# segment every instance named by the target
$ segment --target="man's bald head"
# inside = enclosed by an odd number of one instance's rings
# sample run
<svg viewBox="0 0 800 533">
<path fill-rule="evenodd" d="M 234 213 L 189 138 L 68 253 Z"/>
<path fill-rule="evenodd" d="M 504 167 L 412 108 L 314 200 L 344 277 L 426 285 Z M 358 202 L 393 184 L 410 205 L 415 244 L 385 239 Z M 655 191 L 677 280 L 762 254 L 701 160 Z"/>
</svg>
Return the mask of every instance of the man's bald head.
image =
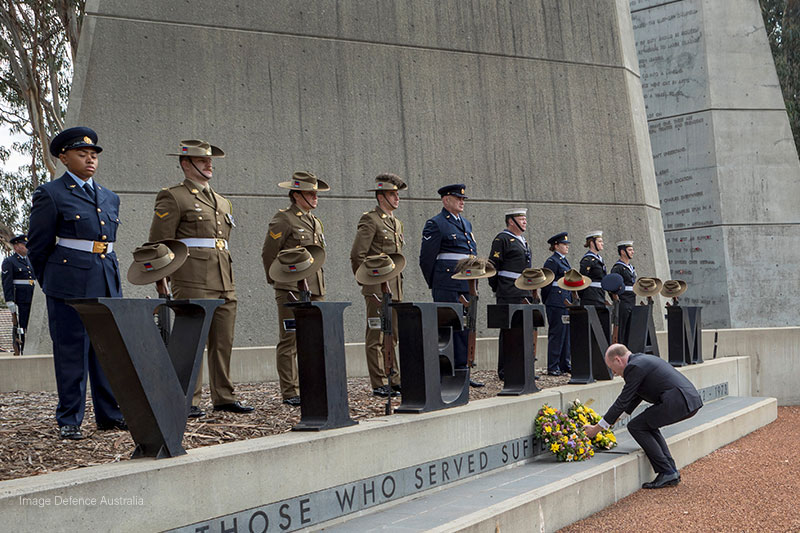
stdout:
<svg viewBox="0 0 800 533">
<path fill-rule="evenodd" d="M 606 350 L 605 357 L 605 363 L 612 371 L 616 375 L 622 376 L 626 365 L 627 365 L 629 355 L 632 353 L 630 351 L 625 345 L 617 343 L 619 344 L 613 344 Z"/>
</svg>

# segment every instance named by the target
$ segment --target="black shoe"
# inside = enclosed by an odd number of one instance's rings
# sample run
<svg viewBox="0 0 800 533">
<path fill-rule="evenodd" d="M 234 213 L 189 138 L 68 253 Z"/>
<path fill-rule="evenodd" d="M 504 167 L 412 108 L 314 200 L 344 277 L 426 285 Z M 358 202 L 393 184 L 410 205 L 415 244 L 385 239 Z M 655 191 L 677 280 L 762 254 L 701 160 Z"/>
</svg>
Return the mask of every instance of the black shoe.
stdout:
<svg viewBox="0 0 800 533">
<path fill-rule="evenodd" d="M 80 440 L 84 438 L 81 431 L 79 426 L 71 425 L 65 425 L 60 427 L 60 439 Z"/>
<path fill-rule="evenodd" d="M 394 391 L 398 393 L 401 393 L 401 385 L 397 384 L 395 384 L 391 386 Z"/>
<path fill-rule="evenodd" d="M 283 400 L 283 403 L 294 407 L 299 407 L 301 404 L 301 400 L 300 396 L 294 396 L 290 398 L 288 398 Z"/>
<path fill-rule="evenodd" d="M 129 429 L 127 423 L 122 418 L 117 420 L 112 420 L 108 422 L 102 423 L 97 423 L 97 429 L 102 431 L 113 430 L 121 430 L 126 431 Z"/>
<path fill-rule="evenodd" d="M 205 416 L 206 413 L 198 406 L 192 405 L 190 408 L 188 415 L 188 418 L 199 418 Z"/>
<path fill-rule="evenodd" d="M 471 380 L 469 382 L 469 386 L 474 388 L 478 388 L 483 387 L 486 385 L 484 383 Z"/>
<path fill-rule="evenodd" d="M 384 385 L 373 389 L 372 394 L 376 396 L 384 398 L 389 397 L 396 397 L 400 395 L 400 394 L 387 385 Z"/>
<path fill-rule="evenodd" d="M 236 402 L 224 404 L 216 405 L 214 407 L 214 411 L 223 411 L 235 413 L 242 414 L 250 413 L 254 411 L 254 407 L 250 406 L 243 405 L 240 401 L 236 401 Z"/>
<path fill-rule="evenodd" d="M 642 489 L 656 489 L 678 485 L 681 479 L 678 471 L 668 474 L 660 472 L 652 482 L 647 482 L 642 485 Z"/>
<path fill-rule="evenodd" d="M 560 376 L 563 374 L 559 371 L 548 371 L 547 375 L 548 374 L 550 376 Z"/>
</svg>

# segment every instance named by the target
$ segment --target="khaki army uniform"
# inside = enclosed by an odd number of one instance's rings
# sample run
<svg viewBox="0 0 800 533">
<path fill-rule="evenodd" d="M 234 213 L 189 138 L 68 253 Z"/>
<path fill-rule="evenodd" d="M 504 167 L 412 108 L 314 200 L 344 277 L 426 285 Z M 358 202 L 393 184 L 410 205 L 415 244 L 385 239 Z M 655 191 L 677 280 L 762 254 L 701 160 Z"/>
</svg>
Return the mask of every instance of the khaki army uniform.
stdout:
<svg viewBox="0 0 800 533">
<path fill-rule="evenodd" d="M 299 385 L 296 354 L 295 331 L 286 331 L 284 327 L 285 320 L 294 318 L 293 312 L 283 304 L 293 301 L 288 294 L 293 291 L 299 297 L 297 283 L 277 282 L 268 275 L 269 268 L 281 250 L 313 244 L 325 247 L 323 222 L 310 212 L 305 212 L 293 202 L 288 208 L 279 210 L 271 220 L 262 250 L 262 259 L 268 283 L 274 286 L 279 322 L 279 341 L 276 348 L 277 369 L 280 381 L 281 392 L 283 399 L 288 399 L 299 395 Z M 321 269 L 307 279 L 313 302 L 323 300 L 325 294 L 324 273 Z"/>
<path fill-rule="evenodd" d="M 149 237 L 150 242 L 172 239 L 182 240 L 189 248 L 189 255 L 183 265 L 170 276 L 173 295 L 176 299 L 201 298 L 224 299 L 225 303 L 216 309 L 208 336 L 208 356 L 209 380 L 213 405 L 229 404 L 236 401 L 233 385 L 230 378 L 230 361 L 233 342 L 237 303 L 231 257 L 227 244 L 234 221 L 231 202 L 223 196 L 186 178 L 182 183 L 160 191 L 157 197 Z M 194 392 L 193 405 L 199 405 L 202 385 L 202 367 Z"/>
<path fill-rule="evenodd" d="M 392 215 L 386 213 L 377 205 L 374 210 L 364 213 L 359 220 L 356 236 L 350 254 L 351 266 L 354 274 L 367 256 L 396 253 L 401 254 L 404 243 L 404 235 L 402 222 Z M 374 327 L 379 322 L 374 319 L 381 317 L 381 302 L 372 295 L 382 298 L 381 285 L 362 285 L 362 293 L 365 298 L 367 314 L 367 323 L 365 337 L 365 350 L 372 389 L 385 385 L 386 377 L 382 352 L 383 335 L 380 329 Z M 402 274 L 389 281 L 393 301 L 402 301 Z M 400 385 L 399 372 L 392 375 L 392 385 Z M 393 313 L 393 331 L 397 331 L 397 316 Z M 393 363 L 393 369 L 399 369 L 396 359 Z M 373 321 L 373 328 L 370 327 L 370 317 Z M 396 333 L 393 342 L 397 343 Z"/>
</svg>

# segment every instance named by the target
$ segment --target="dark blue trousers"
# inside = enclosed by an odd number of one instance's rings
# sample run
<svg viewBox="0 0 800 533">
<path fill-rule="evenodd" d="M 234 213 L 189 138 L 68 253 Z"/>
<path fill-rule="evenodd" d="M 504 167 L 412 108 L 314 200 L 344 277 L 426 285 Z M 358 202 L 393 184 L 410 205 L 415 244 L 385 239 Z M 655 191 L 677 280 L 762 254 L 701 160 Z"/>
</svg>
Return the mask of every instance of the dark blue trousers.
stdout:
<svg viewBox="0 0 800 533">
<path fill-rule="evenodd" d="M 548 372 L 571 372 L 569 326 L 562 323 L 562 316 L 568 315 L 567 309 L 562 307 L 547 306 L 546 310 L 548 325 Z"/>
<path fill-rule="evenodd" d="M 469 330 L 453 331 L 454 357 L 454 364 L 456 369 L 460 369 L 467 368 Z M 460 303 L 459 296 L 463 295 L 469 300 L 469 293 L 462 293 L 458 291 L 450 290 L 434 289 L 432 290 L 434 302 L 445 302 Z"/>
<path fill-rule="evenodd" d="M 86 380 L 89 376 L 96 421 L 99 425 L 123 418 L 106 377 L 105 377 L 85 329 L 77 311 L 63 300 L 47 296 L 47 304 L 50 330 L 53 346 L 55 373 L 59 398 L 56 415 L 59 426 L 70 425 L 80 426 L 84 416 L 86 396 Z"/>
</svg>

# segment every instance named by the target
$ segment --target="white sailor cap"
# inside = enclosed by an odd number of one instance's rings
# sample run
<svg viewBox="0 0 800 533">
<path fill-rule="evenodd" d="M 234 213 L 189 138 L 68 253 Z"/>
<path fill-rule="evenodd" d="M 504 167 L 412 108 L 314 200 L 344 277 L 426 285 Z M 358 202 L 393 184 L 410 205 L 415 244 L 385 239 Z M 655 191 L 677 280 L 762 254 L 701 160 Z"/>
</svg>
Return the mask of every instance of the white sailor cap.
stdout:
<svg viewBox="0 0 800 533">
<path fill-rule="evenodd" d="M 593 230 L 595 231 L 590 231 L 585 237 L 585 239 L 587 239 L 595 237 L 602 237 L 603 233 L 601 230 Z"/>
<path fill-rule="evenodd" d="M 631 240 L 621 240 L 623 241 L 618 241 L 616 244 L 617 247 L 624 247 L 633 246 L 633 241 Z"/>
<path fill-rule="evenodd" d="M 526 216 L 527 214 L 527 209 L 525 208 L 513 208 L 506 210 L 505 215 L 506 216 L 518 216 L 522 215 Z"/>
</svg>

